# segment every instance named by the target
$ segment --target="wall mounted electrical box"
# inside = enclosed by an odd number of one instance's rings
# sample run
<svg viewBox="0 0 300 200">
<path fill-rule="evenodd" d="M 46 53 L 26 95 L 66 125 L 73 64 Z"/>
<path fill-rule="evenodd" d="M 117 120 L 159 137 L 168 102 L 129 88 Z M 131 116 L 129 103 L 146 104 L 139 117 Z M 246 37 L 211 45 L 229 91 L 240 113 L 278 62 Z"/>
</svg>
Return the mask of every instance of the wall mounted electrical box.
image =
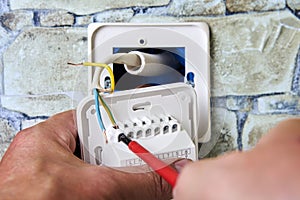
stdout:
<svg viewBox="0 0 300 200">
<path fill-rule="evenodd" d="M 159 158 L 164 159 L 180 157 L 189 158 L 194 160 L 198 158 L 198 143 L 204 143 L 210 140 L 210 97 L 209 48 L 209 29 L 205 23 L 142 24 L 110 24 L 94 23 L 89 26 L 88 35 L 89 44 L 88 48 L 89 62 L 110 64 L 113 71 L 115 82 L 115 92 L 110 94 L 103 94 L 102 98 L 107 104 L 115 118 L 118 126 L 127 136 L 139 142 Z M 109 138 L 108 142 L 103 135 L 103 130 L 99 127 L 94 99 L 92 93 L 94 87 L 96 70 L 92 67 L 89 72 L 89 96 L 82 100 L 77 109 L 77 117 L 78 129 L 82 150 L 82 156 L 85 161 L 93 164 L 113 166 L 127 166 L 143 164 L 143 161 L 127 149 L 125 145 L 117 142 L 113 136 L 118 133 L 112 126 L 109 119 L 105 114 L 105 109 L 100 106 L 100 110 L 103 115 L 103 122 L 107 128 L 105 132 Z M 111 78 L 107 72 L 103 71 L 96 82 L 104 88 L 111 86 Z"/>
</svg>

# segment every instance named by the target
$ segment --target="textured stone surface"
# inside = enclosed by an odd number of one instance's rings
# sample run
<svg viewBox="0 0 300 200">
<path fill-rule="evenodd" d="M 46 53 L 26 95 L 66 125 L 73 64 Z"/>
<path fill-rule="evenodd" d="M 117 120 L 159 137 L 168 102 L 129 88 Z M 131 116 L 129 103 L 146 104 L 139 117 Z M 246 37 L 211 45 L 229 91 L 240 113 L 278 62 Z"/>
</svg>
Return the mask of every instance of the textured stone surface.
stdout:
<svg viewBox="0 0 300 200">
<path fill-rule="evenodd" d="M 10 110 L 21 112 L 29 116 L 50 116 L 57 113 L 67 110 L 72 109 L 74 109 L 76 104 L 72 101 L 72 99 L 65 95 L 45 95 L 43 96 L 35 96 L 37 97 L 32 96 L 28 97 L 22 96 L 2 96 L 1 98 L 2 106 Z"/>
<path fill-rule="evenodd" d="M 10 144 L 10 142 L 6 142 L 1 144 L 0 145 L 0 162 L 2 158 Z"/>
<path fill-rule="evenodd" d="M 87 57 L 87 34 L 85 28 L 58 28 L 54 29 L 42 28 L 31 28 L 21 33 L 14 43 L 8 48 L 4 55 L 4 73 L 5 95 L 39 95 L 56 93 L 77 90 L 82 91 L 86 90 L 87 84 L 87 70 L 79 67 L 78 68 L 67 65 L 67 62 L 80 62 Z"/>
<path fill-rule="evenodd" d="M 167 13 L 170 15 L 181 16 L 205 15 L 224 15 L 226 9 L 225 4 L 223 0 L 175 0 L 171 1 L 167 9 L 168 9 Z"/>
<path fill-rule="evenodd" d="M 1 56 L 2 54 L 7 48 L 10 42 L 14 39 L 14 35 L 10 33 L 9 32 L 9 31 L 4 28 L 0 26 L 0 52 Z M 2 64 L 1 66 L 2 62 L 0 65 L 0 72 L 2 72 L 2 66 L 1 68 Z"/>
<path fill-rule="evenodd" d="M 296 10 L 300 10 L 300 1 L 298 0 L 287 0 L 287 4 L 291 9 L 295 11 Z"/>
<path fill-rule="evenodd" d="M 0 76 L 0 96 L 4 93 L 3 89 L 4 91 L 3 87 L 4 88 L 3 82 L 3 78 L 4 77 Z M 4 73 L 3 72 L 3 65 L 0 61 L 0 74 Z M 1 105 L 1 100 L 0 102 L 0 107 Z"/>
<path fill-rule="evenodd" d="M 234 113 L 221 108 L 213 108 L 211 114 L 212 112 L 211 120 L 212 118 L 211 127 L 212 132 L 211 139 L 208 143 L 206 143 L 202 144 L 201 149 L 200 147 L 199 157 L 203 157 L 205 156 L 210 157 L 214 157 L 223 153 L 237 149 L 237 130 L 236 117 Z"/>
<path fill-rule="evenodd" d="M 33 24 L 33 12 L 24 10 L 18 10 L 16 11 L 5 13 L 0 17 L 0 20 L 4 26 L 10 30 L 14 31 L 19 30 L 26 26 L 32 26 Z"/>
<path fill-rule="evenodd" d="M 46 121 L 42 119 L 32 119 L 30 120 L 23 120 L 22 123 L 22 130 L 33 126 L 41 122 Z"/>
<path fill-rule="evenodd" d="M 14 128 L 10 125 L 9 124 L 7 120 L 5 119 L 0 118 L 0 143 L 8 142 L 11 141 L 11 140 L 14 136 L 16 134 L 16 130 L 14 130 Z"/>
<path fill-rule="evenodd" d="M 44 12 L 40 14 L 40 25 L 43 26 L 63 26 L 68 25 L 70 26 L 74 24 L 74 15 L 71 14 L 63 10 L 55 11 L 57 10 L 54 10 L 50 11 Z"/>
<path fill-rule="evenodd" d="M 248 150 L 254 147 L 262 136 L 268 133 L 268 131 L 278 123 L 283 120 L 296 117 L 298 116 L 288 115 L 249 115 L 244 127 L 243 132 L 243 148 L 244 150 Z"/>
<path fill-rule="evenodd" d="M 135 12 L 131 9 L 123 9 L 119 10 L 116 10 L 106 11 L 96 15 L 95 17 L 95 21 L 98 22 L 127 22 L 133 17 L 134 13 Z"/>
<path fill-rule="evenodd" d="M 93 17 L 89 15 L 85 16 L 80 16 L 76 17 L 75 22 L 76 22 L 75 25 L 84 26 L 89 24 L 93 22 Z"/>
<path fill-rule="evenodd" d="M 259 11 L 276 10 L 285 8 L 286 3 L 285 0 L 261 0 L 257 1 L 249 0 L 226 0 L 226 4 L 227 8 L 230 12 L 238 12 L 255 11 Z"/>
<path fill-rule="evenodd" d="M 284 113 L 296 113 L 296 112 L 300 113 L 300 98 L 299 96 L 289 95 L 277 95 L 275 96 L 270 96 L 260 97 L 258 100 L 258 112 L 261 113 L 267 114 L 268 113 L 273 113 L 277 112 Z"/>
<path fill-rule="evenodd" d="M 300 96 L 300 46 L 299 48 L 299 52 L 298 50 L 297 58 L 295 62 L 296 68 L 295 66 L 294 76 L 293 80 L 292 87 L 291 89 L 293 94 L 298 94 L 296 95 Z"/>
<path fill-rule="evenodd" d="M 253 105 L 252 99 L 249 97 L 243 97 L 231 96 L 227 98 L 226 105 L 229 110 L 237 111 L 238 110 L 242 112 L 247 112 L 251 110 Z"/>
<path fill-rule="evenodd" d="M 65 9 L 69 11 L 78 14 L 82 14 L 80 15 L 98 12 L 108 9 L 118 8 L 122 8 L 134 6 L 156 6 L 167 5 L 169 2 L 169 0 L 134 0 L 136 1 L 130 0 L 131 1 L 125 0 L 121 0 L 112 2 L 111 0 L 90 0 L 71 2 L 68 0 L 54 0 L 50 1 L 46 0 L 10 0 L 10 5 L 13 10 L 18 9 L 25 9 L 29 8 L 38 9 Z"/>
<path fill-rule="evenodd" d="M 130 22 L 135 23 L 170 23 L 175 22 L 173 23 L 180 22 L 180 20 L 178 18 L 169 16 L 165 16 L 161 17 L 162 16 L 148 15 L 135 15 L 130 21 Z"/>
<path fill-rule="evenodd" d="M 237 95 L 253 95 L 266 93 L 285 92 L 290 91 L 293 76 L 295 61 L 299 46 L 300 36 L 300 21 L 292 14 L 288 11 L 281 11 L 279 12 L 268 12 L 261 14 L 242 15 L 240 14 L 227 17 L 211 18 L 185 18 L 184 21 L 206 21 L 209 23 L 211 32 L 211 70 L 212 96 Z"/>
<path fill-rule="evenodd" d="M 10 143 L 15 135 L 17 131 L 10 125 L 9 124 L 7 120 L 5 119 L 0 118 L 0 161 L 1 159 L 8 147 Z"/>
<path fill-rule="evenodd" d="M 0 16 L 3 12 L 4 13 L 9 11 L 8 2 L 7 1 L 9 0 L 0 0 Z"/>
</svg>

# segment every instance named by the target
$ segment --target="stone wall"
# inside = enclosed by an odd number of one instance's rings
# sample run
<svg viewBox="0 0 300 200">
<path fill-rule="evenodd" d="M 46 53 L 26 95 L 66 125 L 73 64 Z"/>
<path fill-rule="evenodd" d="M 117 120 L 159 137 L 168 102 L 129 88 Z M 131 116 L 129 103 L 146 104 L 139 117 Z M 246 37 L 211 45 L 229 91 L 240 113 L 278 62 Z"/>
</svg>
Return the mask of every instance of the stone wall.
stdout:
<svg viewBox="0 0 300 200">
<path fill-rule="evenodd" d="M 280 120 L 300 116 L 300 56 L 299 49 L 300 41 L 299 0 L 256 1 L 246 0 L 235 1 L 231 0 L 141 0 L 132 1 L 124 0 L 119 1 L 95 0 L 78 1 L 74 3 L 68 0 L 0 0 L 0 93 L 1 97 L 0 106 L 0 157 L 2 156 L 15 134 L 20 130 L 33 125 L 56 113 L 73 108 L 84 92 L 87 84 L 87 70 L 83 68 L 76 68 L 66 65 L 68 61 L 78 62 L 87 59 L 87 25 L 93 22 L 190 22 L 204 21 L 209 24 L 211 32 L 211 73 L 212 141 L 202 146 L 200 153 L 202 157 L 210 152 L 209 156 L 214 156 L 236 149 L 249 149 L 254 146 L 262 135 Z"/>
</svg>

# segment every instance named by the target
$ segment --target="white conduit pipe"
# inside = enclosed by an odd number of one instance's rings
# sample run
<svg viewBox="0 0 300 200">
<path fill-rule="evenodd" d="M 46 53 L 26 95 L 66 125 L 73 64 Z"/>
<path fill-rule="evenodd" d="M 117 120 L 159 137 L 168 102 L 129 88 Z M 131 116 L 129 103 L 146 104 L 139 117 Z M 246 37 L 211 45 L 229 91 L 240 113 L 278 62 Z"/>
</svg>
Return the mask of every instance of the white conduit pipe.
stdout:
<svg viewBox="0 0 300 200">
<path fill-rule="evenodd" d="M 103 63 L 108 64 L 112 63 L 123 64 L 127 72 L 133 75 L 144 76 L 157 76 L 169 73 L 173 73 L 178 65 L 178 62 L 172 54 L 168 52 L 166 52 L 159 54 L 151 54 L 138 51 L 132 51 L 128 53 L 120 53 L 114 54 L 105 59 Z M 92 83 L 92 87 L 100 88 L 99 83 L 100 76 L 102 72 L 103 68 L 97 68 L 94 73 Z"/>
<path fill-rule="evenodd" d="M 137 51 L 132 51 L 128 53 L 128 55 L 133 54 L 139 57 L 140 61 L 140 65 L 138 62 L 136 65 L 128 65 L 126 62 L 124 65 L 127 72 L 133 75 L 146 76 L 157 76 L 165 74 L 174 72 L 174 68 L 176 69 L 177 65 L 178 67 L 178 62 L 172 54 L 168 52 L 166 52 L 159 54 L 153 54 L 145 53 Z"/>
</svg>

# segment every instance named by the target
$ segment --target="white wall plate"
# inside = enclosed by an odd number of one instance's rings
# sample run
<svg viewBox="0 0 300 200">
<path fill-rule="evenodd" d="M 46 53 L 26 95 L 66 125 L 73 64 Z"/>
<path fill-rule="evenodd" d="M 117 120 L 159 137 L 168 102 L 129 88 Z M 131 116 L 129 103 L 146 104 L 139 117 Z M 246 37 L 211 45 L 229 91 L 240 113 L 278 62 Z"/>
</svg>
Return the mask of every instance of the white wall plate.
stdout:
<svg viewBox="0 0 300 200">
<path fill-rule="evenodd" d="M 137 75 L 126 72 L 127 67 L 114 64 L 111 66 L 116 79 L 116 92 L 104 96 L 120 126 L 131 124 L 132 134 L 127 126 L 124 131 L 162 159 L 174 157 L 186 157 L 194 160 L 197 159 L 198 142 L 204 143 L 210 139 L 210 91 L 209 52 L 209 30 L 207 24 L 203 23 L 149 24 L 112 24 L 94 23 L 89 26 L 89 44 L 88 49 L 90 62 L 104 63 L 111 55 L 118 53 L 127 53 L 135 51 L 156 55 L 165 53 L 170 54 L 176 61 L 163 63 L 171 63 L 169 67 L 173 72 L 166 70 L 155 70 L 155 72 L 167 71 L 167 73 L 151 76 Z M 111 166 L 122 166 L 142 164 L 143 162 L 127 149 L 123 144 L 110 142 L 106 143 L 100 129 L 96 118 L 94 101 L 92 95 L 84 99 L 77 108 L 77 118 L 84 161 L 95 164 L 103 164 Z M 163 134 L 163 128 L 167 124 L 171 127 L 174 123 L 180 129 Z M 144 124 L 151 118 L 153 122 L 148 127 L 142 125 L 132 127 L 132 122 L 141 122 L 145 117 Z M 91 84 L 95 69 L 91 68 L 89 72 L 89 92 L 93 89 Z M 100 78 L 100 84 L 105 85 L 109 74 L 103 73 Z M 169 121 L 154 122 L 159 118 L 164 119 L 164 116 L 170 116 Z M 109 121 L 105 114 L 105 111 L 101 108 L 105 123 L 109 126 Z M 160 134 L 155 135 L 154 130 L 156 126 L 160 126 Z M 139 88 L 140 85 L 152 85 L 146 88 Z M 155 67 L 156 62 L 150 67 Z M 133 109 L 134 105 L 138 109 Z"/>
</svg>

